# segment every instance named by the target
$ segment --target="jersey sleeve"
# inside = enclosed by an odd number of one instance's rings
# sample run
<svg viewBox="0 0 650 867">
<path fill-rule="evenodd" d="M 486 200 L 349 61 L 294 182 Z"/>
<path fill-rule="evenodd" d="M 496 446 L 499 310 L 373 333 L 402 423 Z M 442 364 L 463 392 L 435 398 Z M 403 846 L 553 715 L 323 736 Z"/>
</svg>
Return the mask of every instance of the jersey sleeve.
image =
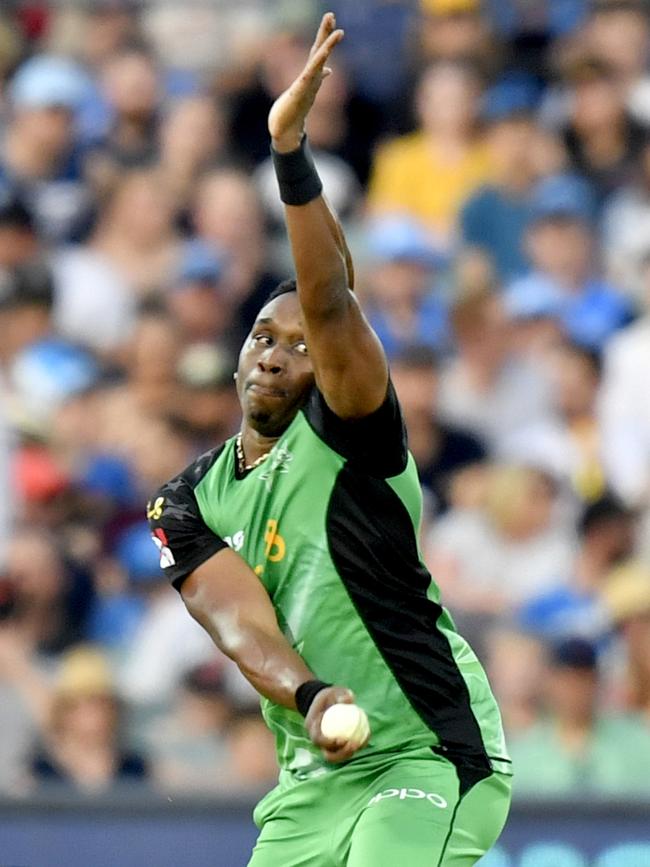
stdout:
<svg viewBox="0 0 650 867">
<path fill-rule="evenodd" d="M 207 526 L 202 517 L 192 487 L 187 480 L 180 476 L 163 485 L 147 505 L 147 516 L 151 530 L 153 541 L 160 553 L 160 566 L 174 587 L 179 591 L 184 580 L 199 566 L 220 550 L 227 547 L 227 543 L 218 536 Z"/>
<path fill-rule="evenodd" d="M 315 387 L 304 410 L 307 420 L 314 431 L 325 443 L 360 471 L 377 478 L 390 478 L 404 471 L 408 458 L 407 436 L 399 404 L 392 382 L 389 380 L 386 397 L 382 405 L 373 413 L 361 419 L 355 420 L 340 419 L 330 408 L 321 392 Z"/>
</svg>

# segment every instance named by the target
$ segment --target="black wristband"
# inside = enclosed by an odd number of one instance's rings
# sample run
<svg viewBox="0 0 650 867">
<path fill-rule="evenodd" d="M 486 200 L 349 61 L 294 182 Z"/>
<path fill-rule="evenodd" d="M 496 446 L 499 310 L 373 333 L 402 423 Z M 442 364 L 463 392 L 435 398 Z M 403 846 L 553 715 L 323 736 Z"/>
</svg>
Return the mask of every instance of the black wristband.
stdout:
<svg viewBox="0 0 650 867">
<path fill-rule="evenodd" d="M 322 184 L 316 169 L 306 136 L 303 135 L 300 145 L 296 150 L 286 153 L 279 153 L 271 148 L 272 159 L 279 187 L 282 202 L 289 205 L 304 205 L 318 197 L 322 191 Z"/>
<path fill-rule="evenodd" d="M 332 685 L 318 680 L 311 680 L 300 685 L 295 692 L 295 700 L 297 708 L 303 717 L 306 716 L 315 697 L 320 691 Z"/>
</svg>

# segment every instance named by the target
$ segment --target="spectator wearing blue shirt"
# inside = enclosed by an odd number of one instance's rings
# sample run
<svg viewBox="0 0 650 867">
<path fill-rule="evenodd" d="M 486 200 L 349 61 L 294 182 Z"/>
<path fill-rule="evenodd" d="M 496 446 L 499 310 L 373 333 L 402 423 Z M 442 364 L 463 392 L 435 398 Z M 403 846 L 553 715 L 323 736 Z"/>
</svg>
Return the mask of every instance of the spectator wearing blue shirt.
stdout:
<svg viewBox="0 0 650 867">
<path fill-rule="evenodd" d="M 407 217 L 385 217 L 378 220 L 371 226 L 368 237 L 369 252 L 375 264 L 370 275 L 367 317 L 382 343 L 389 360 L 412 344 L 424 345 L 438 352 L 449 349 L 450 333 L 447 306 L 436 290 L 440 271 L 447 263 L 420 224 Z"/>
<path fill-rule="evenodd" d="M 603 592 L 614 569 L 629 561 L 633 553 L 636 528 L 636 520 L 633 512 L 611 495 L 607 494 L 585 507 L 578 521 L 578 546 L 571 573 L 557 576 L 555 585 L 529 600 L 517 613 L 518 624 L 526 632 L 547 640 L 555 641 L 576 635 L 604 647 L 609 642 L 612 623 Z"/>
<path fill-rule="evenodd" d="M 601 350 L 610 336 L 633 319 L 633 311 L 629 301 L 600 276 L 594 257 L 593 201 L 589 188 L 583 180 L 573 175 L 557 175 L 546 178 L 538 184 L 532 195 L 529 227 L 526 234 L 526 246 L 532 265 L 528 274 L 512 282 L 506 293 L 506 310 L 516 319 L 534 297 L 539 304 L 543 298 L 545 311 L 555 319 L 573 342 L 593 350 Z"/>
<path fill-rule="evenodd" d="M 512 75 L 493 86 L 485 95 L 482 115 L 487 128 L 487 141 L 494 173 L 494 181 L 483 186 L 470 197 L 463 208 L 460 218 L 461 233 L 464 244 L 481 250 L 490 256 L 499 279 L 506 282 L 524 274 L 529 266 L 525 249 L 524 238 L 528 221 L 531 190 L 534 184 L 533 146 L 537 132 L 533 113 L 538 97 L 538 87 L 533 79 L 522 75 Z"/>
<path fill-rule="evenodd" d="M 82 69 L 70 59 L 48 55 L 36 55 L 20 66 L 10 83 L 8 91 L 11 114 L 0 148 L 0 188 L 20 197 L 33 215 L 38 232 L 48 240 L 57 243 L 72 239 L 89 208 L 89 197 L 84 178 L 84 154 L 76 143 L 75 114 L 85 96 L 88 83 Z"/>
</svg>

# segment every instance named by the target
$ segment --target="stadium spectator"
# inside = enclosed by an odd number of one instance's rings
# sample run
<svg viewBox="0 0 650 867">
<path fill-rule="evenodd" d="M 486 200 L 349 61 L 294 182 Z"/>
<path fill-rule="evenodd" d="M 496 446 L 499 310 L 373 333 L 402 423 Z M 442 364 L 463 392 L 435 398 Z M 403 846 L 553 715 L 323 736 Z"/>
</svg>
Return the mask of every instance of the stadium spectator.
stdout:
<svg viewBox="0 0 650 867">
<path fill-rule="evenodd" d="M 29 261 L 10 272 L 0 273 L 0 325 L 4 334 L 0 351 L 0 363 L 4 366 L 9 399 L 13 401 L 15 417 L 34 430 L 42 430 L 48 424 L 57 408 L 69 397 L 93 385 L 99 376 L 99 368 L 92 355 L 56 333 L 54 318 L 55 288 L 50 269 L 40 261 Z"/>
<path fill-rule="evenodd" d="M 353 11 L 345 0 L 335 0 L 329 6 L 349 38 L 349 46 L 341 45 L 341 56 L 361 94 L 383 109 L 384 122 L 391 129 L 397 128 L 404 115 L 403 95 L 408 90 L 412 64 L 409 50 L 412 39 L 413 5 L 409 0 L 400 0 L 387 4 L 378 4 L 373 0 L 358 0 Z M 382 58 L 382 64 L 375 63 L 378 56 Z"/>
<path fill-rule="evenodd" d="M 126 47 L 110 57 L 102 69 L 102 86 L 110 115 L 110 127 L 98 142 L 94 143 L 91 170 L 96 183 L 99 181 L 100 190 L 104 189 L 118 173 L 120 169 L 131 169 L 149 165 L 156 156 L 158 111 L 162 96 L 158 72 L 154 58 L 144 49 Z"/>
<path fill-rule="evenodd" d="M 452 242 L 459 210 L 464 200 L 488 179 L 491 169 L 488 153 L 477 128 L 481 84 L 477 75 L 468 64 L 444 61 L 430 66 L 422 75 L 417 87 L 416 104 L 419 126 L 417 131 L 384 144 L 377 150 L 369 191 L 369 206 L 374 214 L 406 214 L 424 223 L 439 243 L 449 247 Z"/>
<path fill-rule="evenodd" d="M 189 670 L 179 685 L 171 710 L 148 726 L 144 734 L 151 753 L 156 782 L 164 790 L 179 790 L 187 792 L 205 792 L 224 791 L 222 772 L 228 760 L 228 748 L 226 733 L 234 708 L 227 691 L 223 662 L 215 660 Z M 229 784 L 235 791 L 239 786 L 239 779 L 229 779 Z"/>
<path fill-rule="evenodd" d="M 232 303 L 223 284 L 228 265 L 224 254 L 220 255 L 215 248 L 197 238 L 184 243 L 177 272 L 170 281 L 166 306 L 180 330 L 184 344 L 213 341 L 228 342 L 233 316 Z"/>
<path fill-rule="evenodd" d="M 177 369 L 179 392 L 171 413 L 172 418 L 190 434 L 196 443 L 196 451 L 205 451 L 214 440 L 226 439 L 237 431 L 241 415 L 234 385 L 233 375 L 235 364 L 234 358 L 210 343 L 200 343 L 187 348 L 179 358 Z"/>
<path fill-rule="evenodd" d="M 617 81 L 622 85 L 629 111 L 640 123 L 647 124 L 650 120 L 650 106 L 648 99 L 649 80 L 647 66 L 650 35 L 650 25 L 646 8 L 641 0 L 612 0 L 594 4 L 584 27 L 583 41 L 590 55 L 609 66 Z"/>
<path fill-rule="evenodd" d="M 60 248 L 52 261 L 57 287 L 57 324 L 61 332 L 103 354 L 114 355 L 123 349 L 135 331 L 137 301 L 151 294 L 162 293 L 177 265 L 181 252 L 181 243 L 173 226 L 174 215 L 170 198 L 162 187 L 158 176 L 149 171 L 134 171 L 121 174 L 115 188 L 105 201 L 98 223 L 86 244 Z"/>
<path fill-rule="evenodd" d="M 390 359 L 410 344 L 420 343 L 438 351 L 448 349 L 450 340 L 447 305 L 441 297 L 441 274 L 446 264 L 446 259 L 431 241 L 421 225 L 407 217 L 386 217 L 374 219 L 368 228 L 367 241 L 371 260 L 365 289 L 367 294 L 367 314 L 370 322 L 380 338 Z"/>
<path fill-rule="evenodd" d="M 223 168 L 209 173 L 203 177 L 197 189 L 193 218 L 198 237 L 226 257 L 227 265 L 223 280 L 224 289 L 236 313 L 234 322 L 239 324 L 239 331 L 232 335 L 235 342 L 240 342 L 251 326 L 260 302 L 277 283 L 268 260 L 268 244 L 264 229 L 263 213 L 257 192 L 249 176 L 237 169 Z"/>
<path fill-rule="evenodd" d="M 617 78 L 614 69 L 605 62 L 592 58 L 587 57 L 576 60 L 567 71 L 566 78 L 569 85 L 570 104 L 571 108 L 569 120 L 564 130 L 564 139 L 574 169 L 586 177 L 593 186 L 600 204 L 610 195 L 632 179 L 635 162 L 639 159 L 646 135 L 644 127 L 630 115 L 626 107 L 625 89 Z"/>
<path fill-rule="evenodd" d="M 207 96 L 193 95 L 178 100 L 169 107 L 161 122 L 159 167 L 162 182 L 172 198 L 176 213 L 188 222 L 193 193 L 201 173 L 223 159 L 227 146 L 225 113 L 216 101 Z"/>
<path fill-rule="evenodd" d="M 483 495 L 474 507 L 450 509 L 434 526 L 427 541 L 427 563 L 440 585 L 454 617 L 482 653 L 486 629 L 501 617 L 512 616 L 520 606 L 557 583 L 559 576 L 567 576 L 574 556 L 574 538 L 562 515 L 557 489 L 552 479 L 538 471 L 520 466 L 502 466 L 493 468 L 483 484 Z"/>
<path fill-rule="evenodd" d="M 460 473 L 466 476 L 482 471 L 487 457 L 487 449 L 480 439 L 468 432 L 441 422 L 435 415 L 436 396 L 439 383 L 438 361 L 431 349 L 425 345 L 415 345 L 405 349 L 393 358 L 391 365 L 391 376 L 401 405 L 409 439 L 409 446 L 416 462 L 422 487 L 432 496 L 431 506 L 435 514 L 443 513 L 448 507 L 454 486 L 458 487 Z"/>
<path fill-rule="evenodd" d="M 110 454 L 126 460 L 136 475 L 139 490 L 146 490 L 147 481 L 156 479 L 170 466 L 184 466 L 193 452 L 193 445 L 187 432 L 174 425 L 172 417 L 178 390 L 176 368 L 182 347 L 177 327 L 165 310 L 155 305 L 143 308 L 138 318 L 138 322 L 123 357 L 127 375 L 123 380 L 109 381 L 101 385 L 100 399 L 95 402 L 96 417 L 91 452 Z"/>
<path fill-rule="evenodd" d="M 573 562 L 565 575 L 559 575 L 548 590 L 533 598 L 518 611 L 517 620 L 522 628 L 542 638 L 554 641 L 569 637 L 582 637 L 601 646 L 607 642 L 613 621 L 606 600 L 606 592 L 611 572 L 634 553 L 636 521 L 634 514 L 610 495 L 603 498 L 585 507 L 578 522 L 578 548 Z"/>
<path fill-rule="evenodd" d="M 504 79 L 487 91 L 484 97 L 482 116 L 486 127 L 486 141 L 492 166 L 491 182 L 479 188 L 464 205 L 460 217 L 461 234 L 464 245 L 477 248 L 490 256 L 499 281 L 508 281 L 525 273 L 528 267 L 524 238 L 529 216 L 530 196 L 535 179 L 534 144 L 538 134 L 533 112 L 537 98 L 537 88 L 534 82 L 524 78 L 514 77 Z"/>
<path fill-rule="evenodd" d="M 420 15 L 418 23 L 419 48 L 425 61 L 453 60 L 470 61 L 486 75 L 494 74 L 501 63 L 499 56 L 498 43 L 490 28 L 488 17 L 483 14 L 480 0 L 420 0 Z"/>
<path fill-rule="evenodd" d="M 595 501 L 604 493 L 606 482 L 603 461 L 602 440 L 597 408 L 601 378 L 601 362 L 598 355 L 578 345 L 566 344 L 557 347 L 546 363 L 551 381 L 553 414 L 524 427 L 510 437 L 505 437 L 499 454 L 504 460 L 526 461 L 545 468 L 571 488 L 582 501 Z"/>
<path fill-rule="evenodd" d="M 21 547 L 23 540 L 18 535 L 4 555 L 0 583 L 0 720 L 3 736 L 0 746 L 0 792 L 17 794 L 24 791 L 26 782 L 25 767 L 40 723 L 44 722 L 49 711 L 50 693 L 48 680 L 36 651 L 33 637 L 24 626 L 20 608 L 28 608 L 29 618 L 35 606 L 27 602 L 29 591 L 19 587 L 17 583 L 21 578 Z M 53 572 L 48 562 L 49 571 L 43 576 L 45 585 Z M 37 560 L 36 569 L 43 563 Z M 29 539 L 23 543 L 29 547 Z"/>
<path fill-rule="evenodd" d="M 104 205 L 99 219 L 87 246 L 78 251 L 89 270 L 91 261 L 100 279 L 112 279 L 124 286 L 136 297 L 143 298 L 150 294 L 161 293 L 178 262 L 181 250 L 180 240 L 174 225 L 174 209 L 170 193 L 164 188 L 156 169 L 135 169 L 120 174 Z M 90 275 L 87 270 L 84 276 L 87 280 Z"/>
<path fill-rule="evenodd" d="M 539 719 L 541 687 L 544 681 L 546 657 L 546 645 L 539 637 L 506 622 L 489 630 L 485 636 L 484 660 L 493 690 L 498 695 L 502 717 L 509 736 L 517 736 L 527 730 Z"/>
<path fill-rule="evenodd" d="M 530 272 L 512 283 L 506 293 L 506 307 L 513 317 L 529 305 L 531 296 L 541 298 L 572 340 L 594 350 L 599 350 L 613 333 L 631 321 L 633 311 L 629 301 L 601 277 L 594 259 L 595 234 L 592 222 L 592 201 L 589 190 L 581 179 L 571 176 L 553 176 L 540 181 L 533 193 L 530 222 L 526 241 L 531 263 Z"/>
<path fill-rule="evenodd" d="M 547 417 L 551 411 L 549 384 L 543 373 L 512 352 L 509 329 L 500 299 L 490 292 L 469 292 L 456 299 L 451 311 L 451 321 L 458 355 L 443 366 L 438 407 L 441 418 L 448 423 L 470 430 L 487 441 L 489 448 L 495 448 L 500 443 L 537 419 Z"/>
<path fill-rule="evenodd" d="M 276 758 L 274 740 L 272 735 L 257 712 L 241 712 L 233 716 L 226 733 L 228 748 L 228 762 L 221 772 L 220 779 L 225 791 L 233 791 L 246 792 L 258 795 L 266 790 L 277 781 L 278 765 Z"/>
<path fill-rule="evenodd" d="M 34 660 L 54 658 L 83 638 L 91 598 L 86 587 L 80 585 L 84 579 L 71 568 L 53 534 L 44 529 L 29 525 L 14 532 L 8 553 L 7 570 L 11 593 L 5 608 L 4 628 L 6 641 L 10 632 L 12 641 L 23 644 Z"/>
<path fill-rule="evenodd" d="M 54 321 L 58 332 L 64 337 L 87 348 L 109 360 L 120 352 L 132 333 L 135 323 L 136 299 L 130 286 L 105 258 L 90 247 L 71 246 L 59 249 L 50 259 L 55 286 Z"/>
<path fill-rule="evenodd" d="M 512 738 L 512 757 L 518 771 L 515 785 L 520 796 L 526 794 L 542 797 L 553 797 L 559 795 L 595 795 L 626 796 L 650 793 L 650 734 L 639 719 L 632 716 L 599 714 L 597 710 L 598 694 L 600 683 L 597 656 L 593 646 L 581 639 L 573 638 L 564 641 L 551 648 L 544 692 L 546 716 L 518 738 Z"/>
<path fill-rule="evenodd" d="M 114 787 L 144 782 L 149 774 L 147 763 L 141 756 L 126 749 L 120 742 L 121 713 L 115 686 L 107 660 L 93 647 L 78 646 L 63 658 L 54 684 L 50 720 L 43 734 L 43 747 L 32 756 L 31 771 L 34 782 L 41 787 L 70 787 L 89 794 L 100 793 Z"/>
<path fill-rule="evenodd" d="M 39 233 L 55 243 L 73 238 L 89 208 L 90 201 L 84 178 L 84 152 L 76 145 L 74 133 L 74 113 L 84 99 L 87 83 L 82 70 L 69 59 L 40 54 L 19 67 L 8 88 L 11 111 L 0 154 L 0 185 L 18 195 L 27 205 L 34 217 Z"/>
<path fill-rule="evenodd" d="M 2 282 L 0 292 L 0 307 L 4 337 L 0 351 L 3 365 L 8 369 L 18 354 L 31 344 L 49 336 L 53 329 L 51 318 L 52 308 L 54 301 L 54 289 L 48 269 L 32 262 L 24 266 L 2 271 Z"/>
</svg>

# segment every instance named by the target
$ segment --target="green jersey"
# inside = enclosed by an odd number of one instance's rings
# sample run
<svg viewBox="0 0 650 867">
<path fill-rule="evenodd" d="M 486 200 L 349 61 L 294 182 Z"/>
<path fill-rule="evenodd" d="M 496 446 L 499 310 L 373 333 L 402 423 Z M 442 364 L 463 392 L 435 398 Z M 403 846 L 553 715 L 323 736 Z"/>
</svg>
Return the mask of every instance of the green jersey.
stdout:
<svg viewBox="0 0 650 867">
<path fill-rule="evenodd" d="M 360 421 L 344 421 L 334 415 L 317 388 L 261 464 L 240 474 L 234 438 L 197 459 L 190 467 L 160 489 L 147 507 L 154 539 L 161 552 L 161 565 L 177 589 L 196 567 L 228 544 L 252 567 L 269 593 L 283 634 L 319 679 L 351 688 L 370 720 L 371 740 L 351 761 L 360 761 L 374 753 L 392 753 L 426 747 L 479 770 L 510 772 L 499 711 L 481 664 L 440 603 L 439 590 L 423 564 L 418 545 L 422 494 L 413 458 L 409 455 L 399 406 L 391 384 L 384 406 Z M 334 771 L 308 737 L 300 714 L 264 699 L 263 714 L 276 739 L 280 768 L 297 779 Z"/>
</svg>

